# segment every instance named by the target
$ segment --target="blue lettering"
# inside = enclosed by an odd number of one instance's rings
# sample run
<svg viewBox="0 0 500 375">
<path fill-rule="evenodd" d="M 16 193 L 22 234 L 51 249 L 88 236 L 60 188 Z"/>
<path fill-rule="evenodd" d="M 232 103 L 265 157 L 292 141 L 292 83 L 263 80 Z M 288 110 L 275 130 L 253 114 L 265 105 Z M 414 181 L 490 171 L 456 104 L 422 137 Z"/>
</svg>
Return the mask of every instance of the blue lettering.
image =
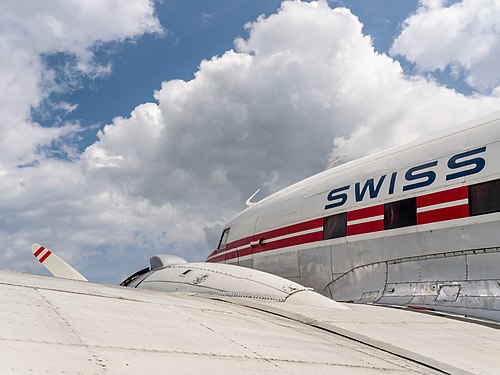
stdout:
<svg viewBox="0 0 500 375">
<path fill-rule="evenodd" d="M 484 146 L 479 148 L 460 153 L 453 156 L 447 161 L 447 166 L 450 171 L 446 176 L 447 181 L 479 173 L 485 168 L 486 164 L 485 158 L 480 156 L 472 157 L 472 156 L 486 152 L 488 147 Z M 438 160 L 412 167 L 407 170 L 404 176 L 407 184 L 402 187 L 402 191 L 406 191 L 426 187 L 432 185 L 435 181 L 437 177 L 436 172 L 431 169 L 438 165 Z M 374 178 L 369 179 L 364 182 L 359 182 L 355 183 L 354 195 L 356 202 L 363 201 L 367 196 L 371 199 L 377 198 L 387 175 L 383 175 L 379 177 L 378 181 Z M 334 189 L 328 193 L 327 199 L 329 203 L 325 205 L 325 209 L 329 209 L 342 206 L 348 201 L 348 195 L 347 190 L 350 190 L 350 184 L 342 187 Z M 398 172 L 391 172 L 388 188 L 388 195 L 394 195 L 396 188 L 397 176 Z"/>
<path fill-rule="evenodd" d="M 344 191 L 349 189 L 351 185 L 347 185 L 333 190 L 328 194 L 327 199 L 330 202 L 335 202 L 329 204 L 325 206 L 325 209 L 329 209 L 341 206 L 345 204 L 348 198 L 348 197 L 347 193 L 343 192 Z M 338 201 L 336 202 L 333 201 Z"/>
<path fill-rule="evenodd" d="M 396 180 L 397 172 L 393 172 L 391 176 L 390 184 L 389 186 L 389 190 L 388 194 L 390 195 L 394 194 L 395 184 Z"/>
<path fill-rule="evenodd" d="M 363 200 L 367 190 L 369 191 L 369 195 L 371 199 L 375 198 L 377 197 L 383 182 L 385 179 L 386 175 L 382 175 L 384 176 L 381 176 L 378 182 L 376 188 L 374 185 L 374 179 L 368 179 L 365 183 L 362 189 L 360 189 L 360 183 L 356 183 L 355 186 L 355 198 L 357 202 L 361 201 Z"/>
<path fill-rule="evenodd" d="M 473 158 L 468 160 L 459 161 L 459 159 L 467 158 L 467 157 L 481 153 L 486 152 L 486 146 L 480 148 L 458 154 L 450 158 L 447 165 L 449 169 L 456 169 L 468 166 L 475 166 L 472 168 L 449 174 L 446 177 L 446 181 L 478 173 L 484 168 L 486 163 L 484 158 L 480 157 Z"/>
<path fill-rule="evenodd" d="M 415 173 L 425 169 L 436 166 L 438 163 L 438 161 L 428 163 L 413 167 L 408 170 L 405 175 L 405 179 L 408 181 L 412 181 L 425 178 L 425 180 L 419 182 L 404 186 L 403 191 L 411 190 L 431 185 L 435 181 L 436 177 L 436 173 L 430 170 L 418 173 Z"/>
</svg>

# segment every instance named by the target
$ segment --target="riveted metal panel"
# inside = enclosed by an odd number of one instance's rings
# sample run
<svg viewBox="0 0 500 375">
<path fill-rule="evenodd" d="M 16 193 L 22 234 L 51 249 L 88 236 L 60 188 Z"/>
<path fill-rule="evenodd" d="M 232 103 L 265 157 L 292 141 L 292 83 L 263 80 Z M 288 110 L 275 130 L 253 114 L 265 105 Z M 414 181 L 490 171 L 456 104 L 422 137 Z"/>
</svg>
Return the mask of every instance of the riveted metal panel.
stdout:
<svg viewBox="0 0 500 375">
<path fill-rule="evenodd" d="M 391 283 L 428 281 L 433 280 L 437 281 L 456 280 L 465 280 L 466 276 L 466 267 L 465 256 L 433 258 L 424 260 L 406 261 L 388 265 L 388 282 Z"/>
<path fill-rule="evenodd" d="M 385 286 L 386 274 L 386 264 L 375 264 L 357 268 L 349 272 L 343 276 L 333 281 L 329 286 L 330 291 L 334 299 L 341 301 L 344 300 L 352 300 L 356 301 L 361 300 L 365 302 L 374 302 L 381 296 Z"/>
<path fill-rule="evenodd" d="M 468 278 L 472 280 L 480 280 L 495 279 L 500 281 L 500 249 L 495 248 L 493 253 L 483 253 L 480 251 L 474 254 L 467 255 L 468 274 Z"/>
<path fill-rule="evenodd" d="M 238 260 L 238 265 L 244 267 L 250 268 L 254 268 L 253 263 L 253 258 L 251 257 L 243 260 Z"/>
<path fill-rule="evenodd" d="M 293 280 L 300 280 L 300 277 L 298 263 L 298 256 L 297 251 L 292 251 L 280 252 L 279 256 L 276 256 L 271 250 L 268 254 L 261 254 L 254 256 L 253 263 L 255 269 L 274 274 Z"/>
<path fill-rule="evenodd" d="M 311 287 L 318 291 L 321 291 L 332 281 L 331 256 L 330 246 L 326 246 L 298 251 L 298 258 L 302 285 Z"/>
</svg>

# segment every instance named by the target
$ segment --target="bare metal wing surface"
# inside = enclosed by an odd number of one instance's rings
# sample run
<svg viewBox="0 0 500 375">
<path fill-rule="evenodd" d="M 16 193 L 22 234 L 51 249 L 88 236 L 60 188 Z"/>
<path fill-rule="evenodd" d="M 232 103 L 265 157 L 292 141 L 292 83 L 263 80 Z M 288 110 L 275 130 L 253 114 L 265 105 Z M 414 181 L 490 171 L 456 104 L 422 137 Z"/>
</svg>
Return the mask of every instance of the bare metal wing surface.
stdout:
<svg viewBox="0 0 500 375">
<path fill-rule="evenodd" d="M 268 299 L 242 298 L 194 293 L 165 292 L 101 285 L 93 283 L 0 271 L 0 374 L 48 374 L 153 374 L 157 373 L 190 374 L 264 373 L 269 374 L 318 374 L 327 373 L 362 374 L 497 374 L 500 349 L 500 331 L 494 327 L 384 307 L 351 305 L 347 308 L 332 308 Z"/>
</svg>

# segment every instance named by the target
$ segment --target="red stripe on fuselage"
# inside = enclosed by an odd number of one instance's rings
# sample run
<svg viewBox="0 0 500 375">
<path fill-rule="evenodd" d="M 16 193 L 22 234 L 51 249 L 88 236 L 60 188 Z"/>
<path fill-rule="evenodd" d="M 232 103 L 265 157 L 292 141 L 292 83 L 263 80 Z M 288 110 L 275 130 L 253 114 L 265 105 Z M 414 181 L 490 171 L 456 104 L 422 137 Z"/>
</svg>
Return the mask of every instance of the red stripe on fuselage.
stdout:
<svg viewBox="0 0 500 375">
<path fill-rule="evenodd" d="M 215 263 L 217 263 L 223 261 L 225 258 L 225 254 L 221 254 L 223 255 L 216 256 L 212 258 L 206 260 L 206 262 Z"/>
<path fill-rule="evenodd" d="M 265 240 L 262 245 L 251 247 L 246 247 L 243 249 L 226 253 L 208 260 L 210 262 L 218 262 L 224 260 L 228 260 L 268 251 L 309 243 L 313 242 L 322 241 L 323 237 L 321 229 L 320 231 L 296 236 L 266 243 Z"/>
<path fill-rule="evenodd" d="M 461 187 L 429 194 L 420 196 L 417 197 L 417 208 L 420 208 L 433 205 L 449 202 L 466 199 L 468 198 L 468 187 L 466 186 Z"/>
<path fill-rule="evenodd" d="M 251 237 L 246 237 L 226 244 L 225 248 L 219 250 L 215 250 L 208 256 L 211 256 L 228 251 L 229 250 L 237 248 L 245 245 L 249 245 L 253 238 L 253 236 L 249 236 Z"/>
<path fill-rule="evenodd" d="M 384 205 L 376 205 L 378 206 L 374 206 L 355 210 L 347 213 L 347 219 L 348 221 L 352 221 L 377 216 L 384 215 Z"/>
<path fill-rule="evenodd" d="M 384 219 L 379 219 L 365 222 L 361 223 L 352 224 L 348 223 L 357 220 L 368 219 L 373 217 L 382 216 L 384 215 L 384 205 L 379 205 L 355 210 L 347 213 L 347 236 L 367 233 L 384 230 Z"/>
<path fill-rule="evenodd" d="M 347 230 L 347 236 L 375 232 L 384 230 L 384 221 L 383 219 L 381 220 L 370 221 L 368 222 L 351 225 L 348 225 Z"/>
<path fill-rule="evenodd" d="M 258 241 L 263 237 L 264 241 L 283 236 L 317 228 L 323 227 L 323 218 L 319 218 L 308 221 L 272 230 L 237 240 L 227 244 L 225 248 L 216 252 L 220 252 L 229 250 L 246 245 L 248 245 L 253 241 Z"/>
<path fill-rule="evenodd" d="M 323 217 L 319 218 L 300 223 L 285 227 L 276 229 L 253 236 L 254 240 L 258 240 L 263 237 L 265 241 L 266 240 L 296 233 L 321 227 L 323 227 Z"/>
<path fill-rule="evenodd" d="M 218 262 L 287 247 L 295 246 L 313 242 L 322 241 L 322 231 L 295 236 L 275 241 L 269 241 L 274 238 L 323 227 L 324 217 L 315 219 L 281 228 L 275 229 L 228 243 L 225 249 L 213 251 L 209 257 L 224 252 L 225 253 L 207 260 L 209 262 Z M 347 219 L 348 223 L 346 236 L 349 236 L 380 231 L 384 231 L 384 219 L 378 219 L 361 223 L 349 224 L 351 222 L 384 215 L 384 203 L 379 205 L 363 208 L 347 212 Z M 456 206 L 440 208 L 417 213 L 417 225 L 469 217 L 469 209 L 468 204 L 460 204 Z M 420 196 L 417 197 L 417 208 L 421 208 L 451 202 L 468 199 L 468 185 Z M 251 242 L 259 241 L 263 240 L 262 245 L 250 246 Z M 235 251 L 229 250 L 244 246 L 242 249 Z"/>
<path fill-rule="evenodd" d="M 417 224 L 425 224 L 450 220 L 468 217 L 469 215 L 469 207 L 467 203 L 460 205 L 449 207 L 417 213 Z"/>
<path fill-rule="evenodd" d="M 264 241 L 263 245 L 255 248 L 253 248 L 253 253 L 258 253 L 288 247 L 295 246 L 318 241 L 322 241 L 323 237 L 322 229 L 321 231 L 301 235 L 283 239 L 267 243 Z"/>
<path fill-rule="evenodd" d="M 241 239 L 228 243 L 224 249 L 218 251 L 212 252 L 211 256 L 247 245 L 249 246 L 242 249 L 213 257 L 208 261 L 213 262 L 230 259 L 264 251 L 272 250 L 281 247 L 293 246 L 313 241 L 318 241 L 322 240 L 322 230 L 312 233 L 292 237 L 270 242 L 272 240 L 278 237 L 296 234 L 301 232 L 323 227 L 323 218 L 318 218 L 312 220 L 272 230 Z M 250 247 L 250 243 L 262 240 L 263 245 Z"/>
</svg>

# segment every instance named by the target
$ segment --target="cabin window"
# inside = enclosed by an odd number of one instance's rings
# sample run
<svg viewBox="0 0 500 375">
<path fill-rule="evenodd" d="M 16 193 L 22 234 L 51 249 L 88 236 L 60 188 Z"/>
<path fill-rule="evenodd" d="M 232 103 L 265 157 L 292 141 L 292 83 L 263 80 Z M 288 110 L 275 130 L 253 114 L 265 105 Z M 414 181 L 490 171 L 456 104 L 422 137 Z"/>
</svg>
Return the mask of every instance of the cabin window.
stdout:
<svg viewBox="0 0 500 375">
<path fill-rule="evenodd" d="M 340 213 L 332 216 L 324 217 L 323 235 L 323 239 L 325 240 L 342 237 L 346 236 L 347 222 L 347 213 Z"/>
<path fill-rule="evenodd" d="M 403 200 L 399 201 L 390 203 L 384 205 L 384 229 L 392 229 L 409 226 L 416 225 L 416 198 L 410 198 Z"/>
<path fill-rule="evenodd" d="M 471 216 L 491 213 L 500 211 L 500 180 L 496 180 L 469 186 L 469 208 Z"/>
<path fill-rule="evenodd" d="M 220 250 L 225 249 L 229 234 L 230 228 L 228 228 L 224 230 L 221 236 L 221 238 L 218 245 L 217 250 Z"/>
</svg>

